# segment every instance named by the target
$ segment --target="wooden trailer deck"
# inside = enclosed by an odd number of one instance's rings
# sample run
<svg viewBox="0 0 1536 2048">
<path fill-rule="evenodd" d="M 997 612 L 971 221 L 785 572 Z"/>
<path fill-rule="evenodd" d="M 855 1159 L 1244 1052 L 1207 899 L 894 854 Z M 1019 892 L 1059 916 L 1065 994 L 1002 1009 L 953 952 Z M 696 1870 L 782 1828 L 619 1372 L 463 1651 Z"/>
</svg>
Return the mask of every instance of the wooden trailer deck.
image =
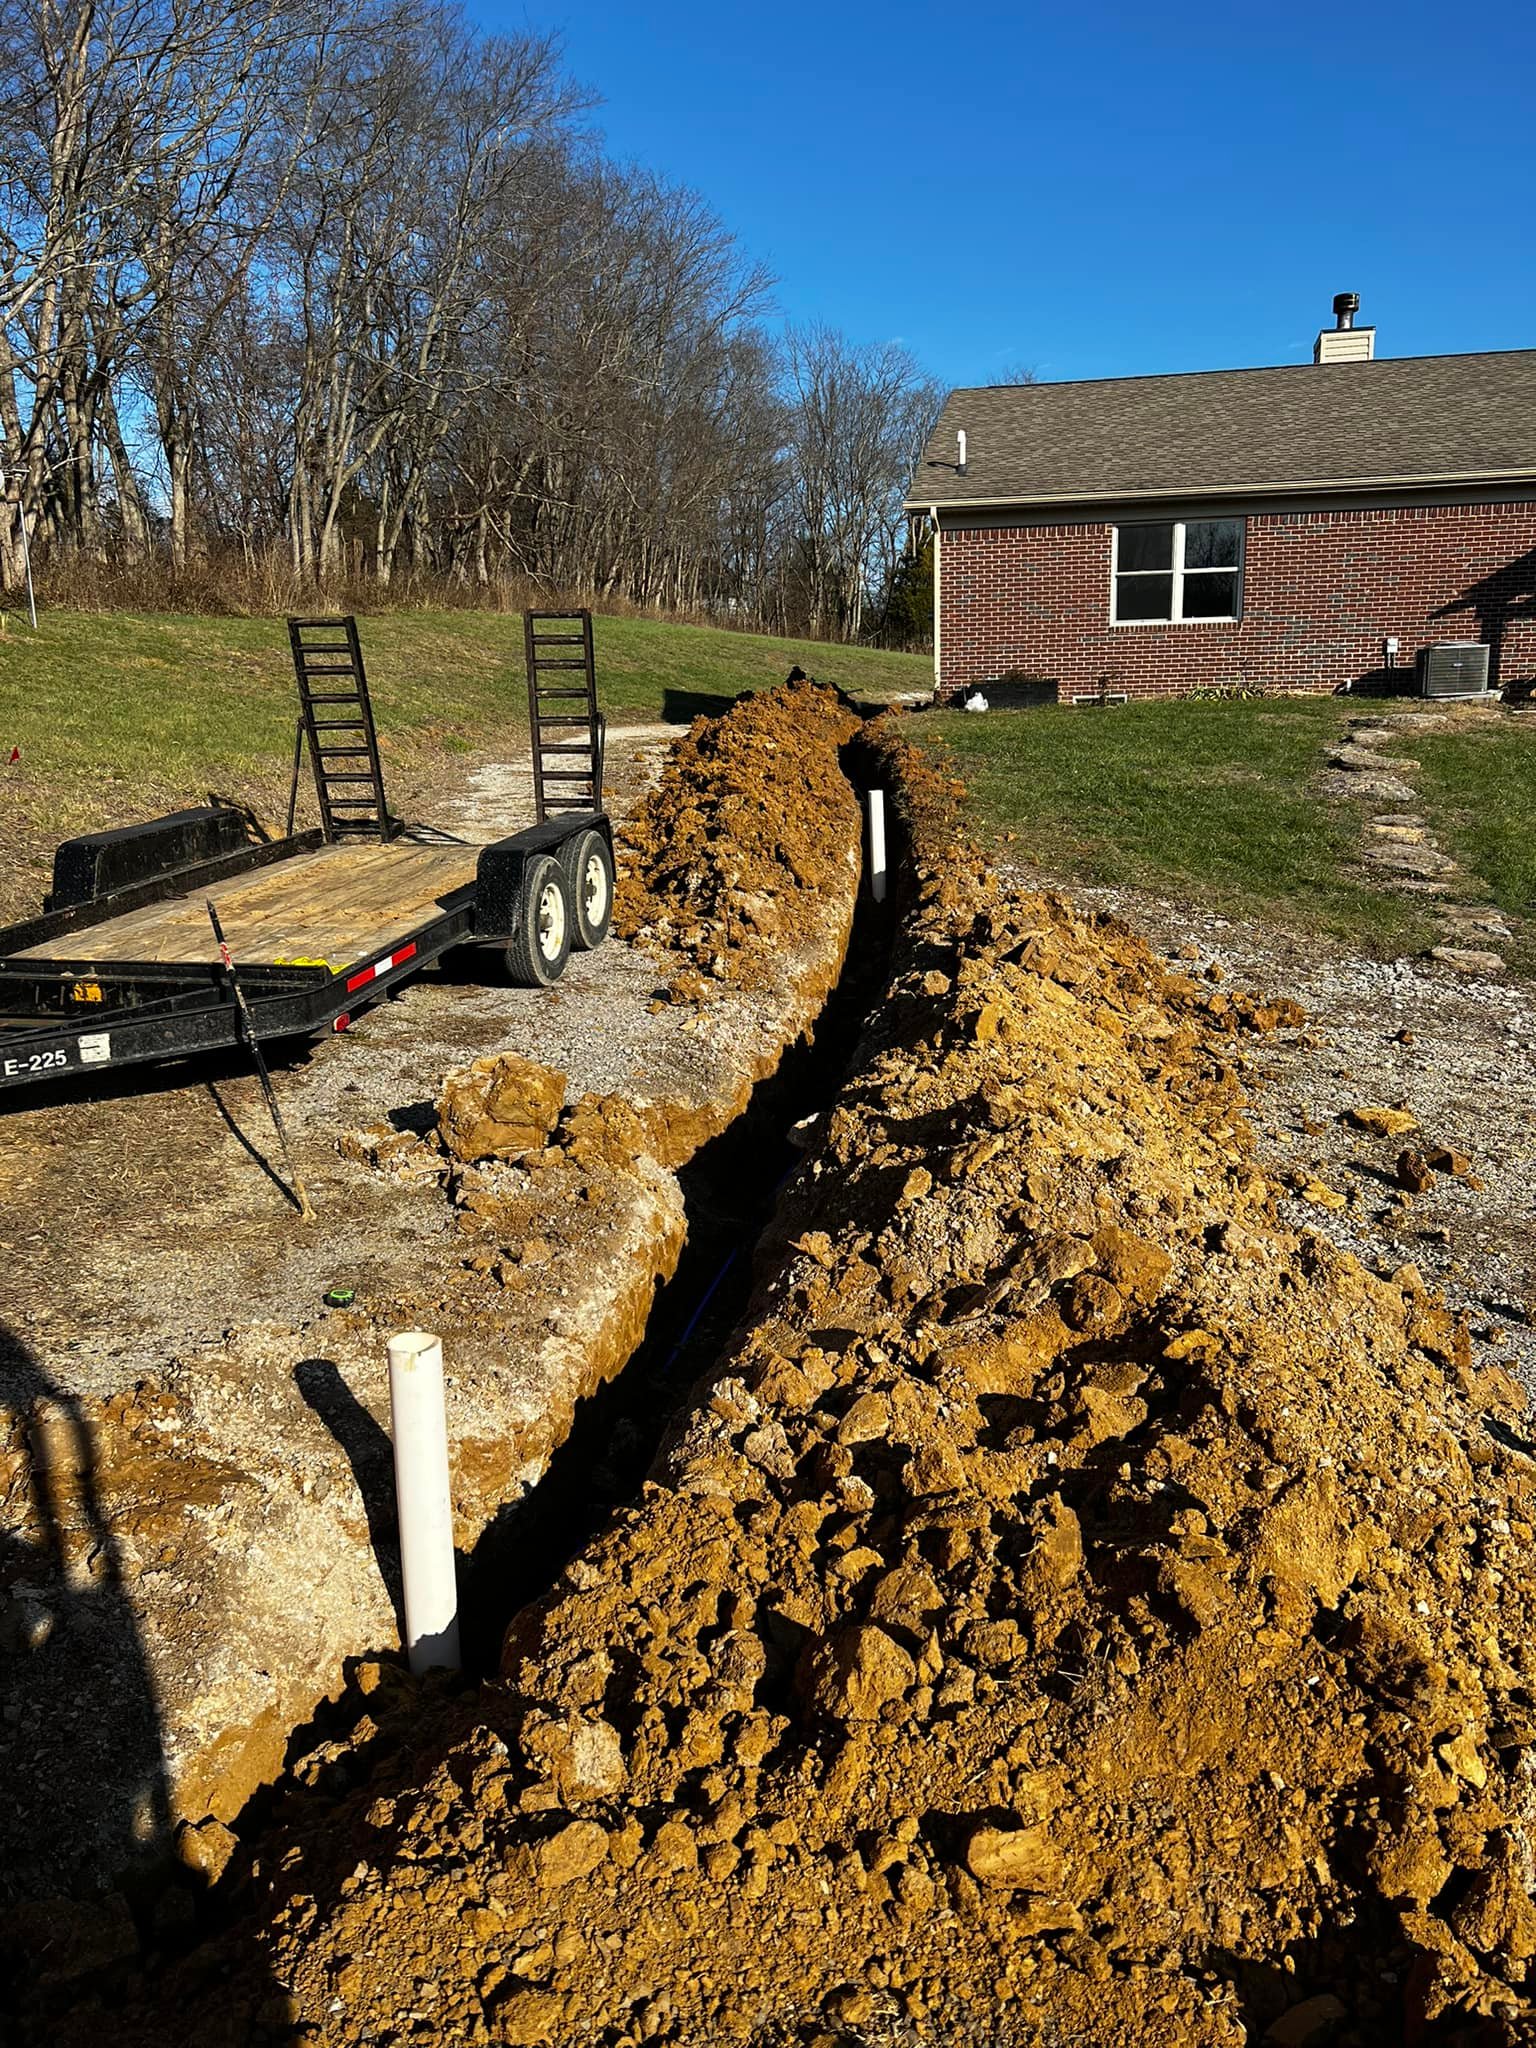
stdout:
<svg viewBox="0 0 1536 2048">
<path fill-rule="evenodd" d="M 117 963 L 214 964 L 219 956 L 205 905 L 216 903 L 236 965 L 324 965 L 334 973 L 388 947 L 433 916 L 449 895 L 475 880 L 479 846 L 424 845 L 397 840 L 388 844 L 333 843 L 266 868 L 153 904 L 9 955 L 8 962 L 65 958 L 104 967 Z"/>
</svg>

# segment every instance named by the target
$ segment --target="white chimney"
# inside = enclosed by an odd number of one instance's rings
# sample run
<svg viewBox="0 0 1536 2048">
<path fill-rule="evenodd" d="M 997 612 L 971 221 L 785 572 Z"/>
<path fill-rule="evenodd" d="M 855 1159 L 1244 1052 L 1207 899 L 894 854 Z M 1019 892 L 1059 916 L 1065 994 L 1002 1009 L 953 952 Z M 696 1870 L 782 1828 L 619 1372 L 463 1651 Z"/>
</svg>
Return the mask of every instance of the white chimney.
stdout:
<svg viewBox="0 0 1536 2048">
<path fill-rule="evenodd" d="M 1356 328 L 1353 319 L 1359 307 L 1359 294 L 1347 292 L 1334 295 L 1335 327 L 1319 332 L 1314 348 L 1314 362 L 1364 361 L 1374 359 L 1375 328 L 1371 327 Z"/>
</svg>

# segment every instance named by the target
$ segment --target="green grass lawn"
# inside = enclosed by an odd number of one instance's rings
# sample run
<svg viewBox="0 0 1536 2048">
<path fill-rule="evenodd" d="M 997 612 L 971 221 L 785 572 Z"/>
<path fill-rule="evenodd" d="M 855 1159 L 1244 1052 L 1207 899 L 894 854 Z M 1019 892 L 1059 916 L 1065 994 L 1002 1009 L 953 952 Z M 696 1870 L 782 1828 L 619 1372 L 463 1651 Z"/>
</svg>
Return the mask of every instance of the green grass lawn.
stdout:
<svg viewBox="0 0 1536 2048">
<path fill-rule="evenodd" d="M 74 833 L 154 815 L 220 791 L 279 816 L 285 803 L 296 708 L 286 630 L 282 619 L 45 613 L 35 636 L 13 613 L 0 643 L 0 919 L 36 907 L 55 842 Z M 448 754 L 525 750 L 527 716 L 520 614 L 415 611 L 363 619 L 361 634 L 383 747 L 394 779 L 408 790 L 412 769 Z M 742 690 L 778 683 L 793 664 L 865 698 L 927 688 L 932 674 L 928 658 L 647 621 L 604 617 L 594 621 L 600 699 L 611 721 L 689 720 L 700 711 L 723 708 Z"/>
<path fill-rule="evenodd" d="M 944 751 L 970 787 L 978 824 L 991 836 L 1016 835 L 1012 850 L 1053 875 L 1136 887 L 1339 937 L 1377 952 L 1397 953 L 1428 941 L 1427 919 L 1413 899 L 1370 886 L 1354 861 L 1365 810 L 1327 801 L 1317 789 L 1327 743 L 1357 707 L 1328 697 L 1290 700 L 1135 704 L 1102 711 L 1052 709 L 976 716 L 954 711 L 913 717 L 908 730 Z"/>
<path fill-rule="evenodd" d="M 1419 784 L 1427 810 L 1441 843 L 1480 881 L 1502 911 L 1528 919 L 1536 910 L 1536 714 L 1480 720 L 1462 730 L 1425 734 L 1412 748 L 1421 765 Z"/>
</svg>

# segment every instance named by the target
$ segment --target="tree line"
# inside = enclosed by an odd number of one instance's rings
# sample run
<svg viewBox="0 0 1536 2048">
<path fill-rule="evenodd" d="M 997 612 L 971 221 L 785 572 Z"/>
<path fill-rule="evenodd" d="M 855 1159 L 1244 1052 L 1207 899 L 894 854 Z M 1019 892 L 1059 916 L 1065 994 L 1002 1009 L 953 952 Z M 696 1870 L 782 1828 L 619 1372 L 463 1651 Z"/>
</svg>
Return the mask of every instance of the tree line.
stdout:
<svg viewBox="0 0 1536 2048">
<path fill-rule="evenodd" d="M 878 629 L 905 572 L 901 496 L 940 395 L 902 347 L 857 345 L 825 326 L 779 334 L 769 325 L 769 280 L 698 195 L 606 154 L 551 38 L 485 35 L 435 0 L 10 0 L 0 33 L 0 585 L 18 587 L 25 534 L 40 562 L 114 565 L 278 562 L 295 585 L 438 583 L 480 593 L 511 583 L 595 601 L 716 614 L 781 631 L 853 637 Z"/>
</svg>

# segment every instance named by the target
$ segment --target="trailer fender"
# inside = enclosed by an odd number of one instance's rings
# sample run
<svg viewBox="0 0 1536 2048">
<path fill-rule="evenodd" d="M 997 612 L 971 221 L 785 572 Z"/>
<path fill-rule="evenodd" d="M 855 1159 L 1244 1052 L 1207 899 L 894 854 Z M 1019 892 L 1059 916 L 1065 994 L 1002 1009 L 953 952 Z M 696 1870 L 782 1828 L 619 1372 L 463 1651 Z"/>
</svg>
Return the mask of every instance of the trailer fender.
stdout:
<svg viewBox="0 0 1536 2048">
<path fill-rule="evenodd" d="M 599 831 L 613 850 L 612 823 L 604 812 L 576 811 L 560 814 L 483 848 L 477 863 L 473 934 L 477 940 L 508 942 L 519 929 L 525 870 L 531 861 L 546 854 L 559 859 L 565 844 L 587 831 Z"/>
</svg>

